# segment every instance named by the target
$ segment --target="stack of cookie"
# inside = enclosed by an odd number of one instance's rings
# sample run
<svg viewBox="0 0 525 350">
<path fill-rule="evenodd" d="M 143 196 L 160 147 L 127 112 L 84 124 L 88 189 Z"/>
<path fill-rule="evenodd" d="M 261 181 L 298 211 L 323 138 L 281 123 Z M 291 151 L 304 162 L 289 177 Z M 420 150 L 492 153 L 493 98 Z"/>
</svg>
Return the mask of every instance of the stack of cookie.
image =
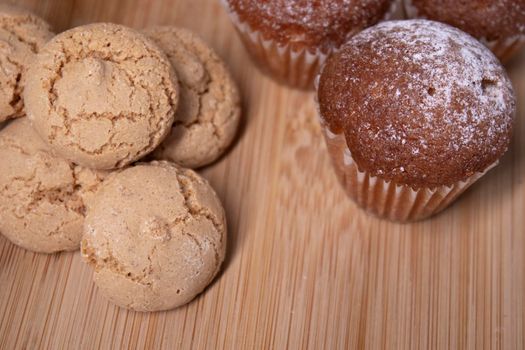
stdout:
<svg viewBox="0 0 525 350">
<path fill-rule="evenodd" d="M 103 294 L 119 305 L 141 311 L 165 310 L 187 303 L 207 286 L 217 273 L 225 255 L 226 223 L 224 210 L 216 194 L 207 181 L 188 168 L 198 168 L 215 161 L 232 142 L 239 123 L 240 112 L 238 91 L 223 62 L 203 41 L 187 30 L 171 27 L 149 28 L 142 33 L 117 24 L 94 24 L 78 27 L 54 36 L 45 22 L 33 14 L 10 8 L 2 8 L 0 15 L 0 39 L 4 44 L 0 56 L 1 72 L 0 121 L 12 119 L 0 132 L 0 232 L 17 245 L 36 252 L 50 253 L 81 248 L 82 256 L 95 270 L 94 280 Z M 147 157 L 148 163 L 135 163 Z"/>
</svg>

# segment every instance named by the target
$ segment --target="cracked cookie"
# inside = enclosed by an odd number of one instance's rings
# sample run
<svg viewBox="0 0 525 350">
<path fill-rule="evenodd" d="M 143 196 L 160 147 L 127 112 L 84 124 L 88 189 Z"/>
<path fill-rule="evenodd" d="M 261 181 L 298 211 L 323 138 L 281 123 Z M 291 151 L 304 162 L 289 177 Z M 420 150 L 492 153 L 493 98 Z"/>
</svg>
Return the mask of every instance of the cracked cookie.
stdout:
<svg viewBox="0 0 525 350">
<path fill-rule="evenodd" d="M 172 125 L 179 95 L 175 72 L 165 55 L 149 38 L 129 28 L 114 24 L 98 23 L 75 28 L 57 35 L 42 48 L 29 72 L 24 95 L 27 113 L 38 133 L 57 154 L 76 163 L 95 169 L 106 169 L 121 168 L 149 153 L 166 137 Z"/>
<path fill-rule="evenodd" d="M 29 12 L 13 6 L 7 5 L 0 5 L 0 87 L 0 122 L 10 119 L 23 116 L 24 105 L 22 95 L 26 72 L 30 62 L 38 51 L 53 35 L 48 24 L 41 18 Z"/>
<path fill-rule="evenodd" d="M 219 199 L 207 181 L 191 170 L 180 168 L 172 163 L 161 161 L 140 164 L 108 177 L 95 196 L 86 216 L 81 251 L 84 260 L 94 268 L 94 281 L 101 293 L 117 305 L 139 311 L 154 311 L 171 309 L 189 302 L 209 284 L 217 273 L 224 258 L 226 245 L 226 222 L 224 210 Z"/>
<path fill-rule="evenodd" d="M 50 253 L 65 250 L 73 250 L 79 247 L 86 207 L 105 175 L 105 172 L 88 170 L 52 155 L 47 147 L 32 128 L 27 118 L 21 118 L 13 121 L 0 131 L 0 232 L 14 243 L 26 249 L 39 252 Z"/>
<path fill-rule="evenodd" d="M 203 40 L 189 30 L 168 26 L 146 29 L 145 32 L 166 54 L 176 71 L 180 88 L 180 98 L 179 107 L 176 113 L 176 119 L 169 135 L 153 153 L 153 158 L 169 160 L 186 167 L 193 168 L 201 167 L 214 161 L 223 154 L 234 138 L 238 128 L 240 117 L 240 101 L 238 89 L 223 61 L 219 57 Z"/>
</svg>

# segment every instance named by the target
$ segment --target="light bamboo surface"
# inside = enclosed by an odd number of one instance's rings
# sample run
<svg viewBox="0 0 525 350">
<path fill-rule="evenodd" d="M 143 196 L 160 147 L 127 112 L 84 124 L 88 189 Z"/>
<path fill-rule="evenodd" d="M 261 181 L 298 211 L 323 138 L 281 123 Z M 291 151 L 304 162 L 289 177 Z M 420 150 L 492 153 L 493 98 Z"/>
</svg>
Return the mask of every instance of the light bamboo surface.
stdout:
<svg viewBox="0 0 525 350">
<path fill-rule="evenodd" d="M 333 173 L 317 123 L 312 95 L 281 87 L 259 73 L 250 61 L 217 0 L 16 0 L 51 21 L 57 31 L 94 21 L 111 21 L 139 28 L 154 24 L 174 24 L 190 28 L 205 38 L 228 63 L 242 91 L 244 111 L 244 124 L 236 144 L 221 161 L 201 172 L 216 188 L 227 209 L 229 224 L 229 249 L 222 273 L 206 291 L 190 304 L 169 312 L 146 314 L 119 309 L 102 298 L 92 283 L 90 269 L 82 263 L 78 252 L 50 255 L 40 255 L 22 250 L 0 236 L 0 349 L 115 349 L 119 348 L 176 349 L 307 349 L 361 348 L 374 349 L 525 349 L 525 53 L 509 65 L 509 72 L 515 85 L 519 102 L 516 131 L 511 150 L 501 163 L 444 213 L 428 221 L 407 225 L 392 224 L 367 215 L 346 198 Z"/>
</svg>

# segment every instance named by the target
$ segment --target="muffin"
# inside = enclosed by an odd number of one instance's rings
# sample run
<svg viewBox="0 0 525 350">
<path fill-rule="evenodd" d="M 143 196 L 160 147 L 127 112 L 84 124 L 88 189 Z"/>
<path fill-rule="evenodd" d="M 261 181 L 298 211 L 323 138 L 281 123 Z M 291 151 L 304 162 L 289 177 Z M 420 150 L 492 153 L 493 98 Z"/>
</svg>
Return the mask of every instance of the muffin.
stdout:
<svg viewBox="0 0 525 350">
<path fill-rule="evenodd" d="M 188 168 L 198 168 L 211 163 L 221 156 L 232 142 L 237 131 L 240 119 L 240 102 L 239 91 L 226 66 L 220 58 L 200 37 L 188 30 L 171 26 L 163 26 L 146 29 L 145 34 L 154 40 L 157 45 L 163 49 L 175 69 L 179 82 L 181 96 L 174 123 L 169 134 L 166 138 L 152 154 L 154 159 L 162 159 L 171 161 Z"/>
<path fill-rule="evenodd" d="M 78 249 L 83 231 L 83 224 L 87 206 L 107 173 L 95 171 L 75 165 L 65 160 L 54 156 L 32 128 L 27 118 L 20 118 L 13 121 L 0 131 L 0 232 L 15 244 L 29 250 L 46 253 Z"/>
<path fill-rule="evenodd" d="M 26 72 L 33 57 L 40 49 L 53 35 L 48 24 L 41 18 L 27 11 L 10 5 L 0 4 L 0 87 L 0 123 L 6 120 L 23 116 L 24 102 L 23 104 L 22 93 L 26 76 Z"/>
<path fill-rule="evenodd" d="M 137 165 L 107 178 L 93 199 L 87 213 L 81 250 L 84 260 L 94 268 L 94 281 L 102 294 L 119 306 L 139 311 L 155 311 L 171 309 L 189 302 L 209 285 L 218 272 L 225 255 L 226 243 L 226 222 L 224 210 L 219 199 L 207 181 L 191 170 L 180 168 L 172 163 L 155 161 Z"/>
<path fill-rule="evenodd" d="M 496 57 L 481 43 L 466 33 L 445 24 L 426 20 L 384 22 L 359 33 L 328 59 L 319 77 L 317 96 L 321 121 L 328 149 L 340 181 L 352 199 L 369 211 L 379 216 L 397 221 L 406 221 L 426 218 L 444 209 L 466 189 L 497 163 L 509 146 L 515 113 L 515 98 L 511 82 Z"/>
<path fill-rule="evenodd" d="M 424 18 L 443 22 L 456 27 L 470 34 L 488 46 L 503 63 L 509 60 L 525 45 L 525 0 L 471 0 L 467 1 L 445 0 L 404 0 L 404 10 L 408 18 Z"/>
<path fill-rule="evenodd" d="M 262 70 L 279 81 L 297 88 L 312 89 L 314 79 L 327 56 L 354 34 L 378 22 L 393 13 L 395 1 L 391 0 L 264 0 L 222 0 L 225 7 L 248 51 Z"/>
<path fill-rule="evenodd" d="M 177 78 L 172 66 L 163 52 L 153 41 L 137 31 L 120 25 L 105 23 L 96 23 L 71 29 L 57 35 L 40 50 L 28 72 L 24 96 L 28 117 L 40 136 L 56 154 L 75 163 L 94 169 L 108 169 L 121 168 L 141 158 L 155 149 L 168 134 L 172 126 L 179 96 Z"/>
</svg>

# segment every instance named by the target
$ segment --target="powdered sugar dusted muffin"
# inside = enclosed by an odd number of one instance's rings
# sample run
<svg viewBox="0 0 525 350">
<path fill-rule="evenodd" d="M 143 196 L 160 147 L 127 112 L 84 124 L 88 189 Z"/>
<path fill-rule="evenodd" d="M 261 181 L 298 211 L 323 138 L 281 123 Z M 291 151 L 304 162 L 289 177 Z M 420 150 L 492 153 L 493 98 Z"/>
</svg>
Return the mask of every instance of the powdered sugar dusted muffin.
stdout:
<svg viewBox="0 0 525 350">
<path fill-rule="evenodd" d="M 318 87 L 318 99 L 321 119 L 329 151 L 342 184 L 353 199 L 368 210 L 380 216 L 399 221 L 422 219 L 442 210 L 497 162 L 509 146 L 515 110 L 515 99 L 511 83 L 496 57 L 483 45 L 467 34 L 445 24 L 423 20 L 384 22 L 355 36 L 327 61 L 320 76 Z"/>
<path fill-rule="evenodd" d="M 404 8 L 408 17 L 413 18 L 419 17 L 444 22 L 459 28 L 485 43 L 503 62 L 508 61 L 525 43 L 525 1 L 521 0 L 471 0 L 467 1 L 445 0 L 404 0 Z"/>
<path fill-rule="evenodd" d="M 239 91 L 226 66 L 220 58 L 200 37 L 188 30 L 171 26 L 148 28 L 145 33 L 151 38 L 163 49 L 175 69 L 179 82 L 181 96 L 174 123 L 170 133 L 153 153 L 154 159 L 163 159 L 172 161 L 184 167 L 195 168 L 201 167 L 214 161 L 223 154 L 234 138 L 240 121 L 240 102 Z"/>
<path fill-rule="evenodd" d="M 263 70 L 278 80 L 292 86 L 302 88 L 313 88 L 313 81 L 327 55 L 353 35 L 363 29 L 376 23 L 393 11 L 393 1 L 389 0 L 229 0 L 222 0 L 248 51 Z"/>
<path fill-rule="evenodd" d="M 53 35 L 48 24 L 41 18 L 27 11 L 10 5 L 0 4 L 0 111 L 0 123 L 6 120 L 23 116 L 23 109 L 24 105 L 22 97 L 22 93 L 27 69 L 33 57 L 40 49 Z"/>
</svg>

